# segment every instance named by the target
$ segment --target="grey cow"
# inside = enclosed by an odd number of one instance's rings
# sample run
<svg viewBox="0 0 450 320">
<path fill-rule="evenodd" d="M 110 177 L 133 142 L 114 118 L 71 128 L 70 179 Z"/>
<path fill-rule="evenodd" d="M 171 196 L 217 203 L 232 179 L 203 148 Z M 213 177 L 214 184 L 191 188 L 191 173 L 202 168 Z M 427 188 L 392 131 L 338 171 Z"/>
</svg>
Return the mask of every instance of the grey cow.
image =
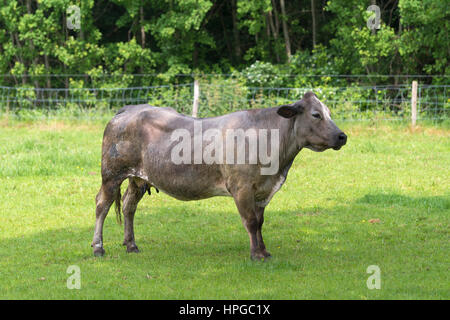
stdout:
<svg viewBox="0 0 450 320">
<path fill-rule="evenodd" d="M 100 256 L 104 254 L 102 235 L 104 221 L 113 202 L 116 202 L 116 211 L 120 220 L 120 207 L 121 201 L 120 186 L 125 179 L 129 178 L 129 185 L 122 198 L 124 221 L 124 244 L 127 248 L 127 252 L 139 252 L 134 239 L 133 221 L 137 205 L 145 193 L 152 187 L 180 200 L 196 200 L 217 196 L 231 196 L 234 200 L 250 239 L 250 248 L 251 258 L 257 260 L 270 257 L 270 253 L 266 250 L 261 231 L 264 220 L 264 210 L 274 194 L 280 189 L 296 156 L 303 147 L 316 151 L 323 151 L 330 148 L 337 150 L 346 144 L 347 136 L 332 122 L 329 109 L 311 92 L 307 92 L 302 99 L 294 103 L 273 108 L 241 111 L 217 117 L 198 119 L 183 115 L 170 108 L 152 107 L 148 105 L 136 105 L 123 107 L 106 126 L 102 147 L 102 185 L 96 197 L 96 218 L 95 231 L 92 244 L 94 255 Z M 276 155 L 274 170 L 268 174 L 262 174 L 262 170 L 271 165 L 254 156 L 255 149 L 249 133 L 266 133 L 256 137 L 268 137 L 267 155 Z M 244 133 L 245 145 L 242 149 L 236 141 L 239 137 L 233 135 L 231 151 L 228 142 L 226 146 L 212 142 L 228 138 L 227 134 L 234 131 Z M 198 156 L 203 154 L 196 151 L 196 147 L 207 148 L 209 144 L 217 148 L 210 153 L 216 161 L 206 161 Z M 186 148 L 178 153 L 173 150 L 179 148 L 182 139 L 173 133 L 181 133 L 190 135 L 193 140 L 184 141 Z M 209 131 L 220 135 L 199 141 L 195 136 Z M 236 158 L 241 155 L 241 163 L 232 157 L 233 162 L 225 158 L 235 152 Z M 173 156 L 180 156 L 184 161 L 175 160 Z M 262 146 L 261 141 L 257 140 L 258 147 Z M 278 140 L 268 138 L 278 136 Z"/>
</svg>

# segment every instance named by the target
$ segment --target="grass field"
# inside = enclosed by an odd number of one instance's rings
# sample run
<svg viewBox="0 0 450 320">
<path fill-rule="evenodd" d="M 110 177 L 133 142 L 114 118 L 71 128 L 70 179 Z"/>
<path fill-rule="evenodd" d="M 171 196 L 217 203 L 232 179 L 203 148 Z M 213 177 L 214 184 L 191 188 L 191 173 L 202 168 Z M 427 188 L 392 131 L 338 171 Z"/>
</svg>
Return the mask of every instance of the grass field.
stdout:
<svg viewBox="0 0 450 320">
<path fill-rule="evenodd" d="M 265 242 L 273 257 L 268 263 L 250 261 L 248 238 L 232 199 L 220 197 L 194 202 L 181 202 L 160 193 L 145 197 L 138 207 L 135 223 L 136 242 L 142 253 L 128 255 L 122 245 L 123 227 L 116 223 L 114 212 L 110 212 L 105 224 L 104 239 L 106 254 L 103 258 L 95 258 L 90 247 L 95 219 L 95 196 L 100 186 L 100 155 L 103 124 L 51 122 L 7 124 L 4 120 L 0 125 L 0 178 L 2 189 L 0 196 L 0 299 L 359 299 L 450 299 L 449 259 L 450 167 L 450 129 L 443 127 L 419 127 L 413 130 L 403 125 L 377 125 L 347 124 L 343 126 L 349 137 L 348 144 L 339 152 L 314 153 L 306 149 L 299 154 L 285 184 L 266 209 L 264 229 Z M 369 290 L 366 286 L 368 265 L 378 265 L 381 271 L 381 290 Z M 69 265 L 78 265 L 81 271 L 81 290 L 69 290 L 66 286 Z"/>
</svg>

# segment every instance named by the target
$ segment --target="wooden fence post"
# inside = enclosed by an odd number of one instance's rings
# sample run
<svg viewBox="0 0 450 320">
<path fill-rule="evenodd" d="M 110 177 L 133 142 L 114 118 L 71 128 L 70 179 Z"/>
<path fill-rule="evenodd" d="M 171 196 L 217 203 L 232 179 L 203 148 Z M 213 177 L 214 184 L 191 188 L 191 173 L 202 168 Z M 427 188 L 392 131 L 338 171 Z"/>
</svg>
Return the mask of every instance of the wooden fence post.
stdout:
<svg viewBox="0 0 450 320">
<path fill-rule="evenodd" d="M 192 117 L 197 117 L 200 91 L 198 80 L 194 80 L 194 93 L 193 104 L 192 113 Z"/>
<path fill-rule="evenodd" d="M 412 85 L 411 104 L 411 116 L 412 126 L 414 126 L 416 125 L 417 117 L 417 94 L 418 82 L 413 80 Z"/>
</svg>

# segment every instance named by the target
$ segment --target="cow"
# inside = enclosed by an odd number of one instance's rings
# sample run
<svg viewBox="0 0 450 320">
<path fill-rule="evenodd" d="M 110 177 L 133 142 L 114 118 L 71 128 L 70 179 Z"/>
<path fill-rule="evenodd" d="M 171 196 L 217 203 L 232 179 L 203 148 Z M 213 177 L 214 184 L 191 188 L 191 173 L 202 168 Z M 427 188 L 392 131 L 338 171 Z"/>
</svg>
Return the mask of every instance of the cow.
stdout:
<svg viewBox="0 0 450 320">
<path fill-rule="evenodd" d="M 149 195 L 152 187 L 180 200 L 197 200 L 218 196 L 229 196 L 233 198 L 250 240 L 250 257 L 254 260 L 264 260 L 272 255 L 266 250 L 261 231 L 264 220 L 264 211 L 275 193 L 280 189 L 297 154 L 304 148 L 319 152 L 329 149 L 339 150 L 347 141 L 347 136 L 335 124 L 330 116 L 330 110 L 309 90 L 299 101 L 271 108 L 239 111 L 221 116 L 208 118 L 195 118 L 180 114 L 171 108 L 145 105 L 129 105 L 119 110 L 106 126 L 102 144 L 102 160 L 101 165 L 102 185 L 96 197 L 96 220 L 92 247 L 95 256 L 103 256 L 105 252 L 103 245 L 103 224 L 111 206 L 115 201 L 117 218 L 121 220 L 121 200 L 124 223 L 124 242 L 127 252 L 139 252 L 134 235 L 133 222 L 137 205 L 147 191 Z M 122 198 L 120 186 L 125 179 L 129 180 L 128 186 Z M 260 146 L 260 154 L 265 154 L 266 158 L 254 156 Z M 273 163 L 268 163 L 267 158 Z"/>
</svg>

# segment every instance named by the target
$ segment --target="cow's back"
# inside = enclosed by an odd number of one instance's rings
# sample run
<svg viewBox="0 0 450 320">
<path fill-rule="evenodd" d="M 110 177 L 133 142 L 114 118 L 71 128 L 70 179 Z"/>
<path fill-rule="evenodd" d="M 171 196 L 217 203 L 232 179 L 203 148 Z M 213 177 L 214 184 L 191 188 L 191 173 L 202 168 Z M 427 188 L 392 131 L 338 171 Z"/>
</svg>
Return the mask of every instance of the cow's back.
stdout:
<svg viewBox="0 0 450 320">
<path fill-rule="evenodd" d="M 219 165 L 196 164 L 192 162 L 185 164 L 175 164 L 172 158 L 172 150 L 177 141 L 173 140 L 172 135 L 175 130 L 182 129 L 187 130 L 192 137 L 194 133 L 193 128 L 195 119 L 178 113 L 173 108 L 154 107 L 147 105 L 134 105 L 122 108 L 108 124 L 105 130 L 103 146 L 102 172 L 106 170 L 117 172 L 125 170 L 126 177 L 136 177 L 144 180 L 168 194 L 180 200 L 195 200 L 220 195 L 228 195 Z"/>
</svg>

